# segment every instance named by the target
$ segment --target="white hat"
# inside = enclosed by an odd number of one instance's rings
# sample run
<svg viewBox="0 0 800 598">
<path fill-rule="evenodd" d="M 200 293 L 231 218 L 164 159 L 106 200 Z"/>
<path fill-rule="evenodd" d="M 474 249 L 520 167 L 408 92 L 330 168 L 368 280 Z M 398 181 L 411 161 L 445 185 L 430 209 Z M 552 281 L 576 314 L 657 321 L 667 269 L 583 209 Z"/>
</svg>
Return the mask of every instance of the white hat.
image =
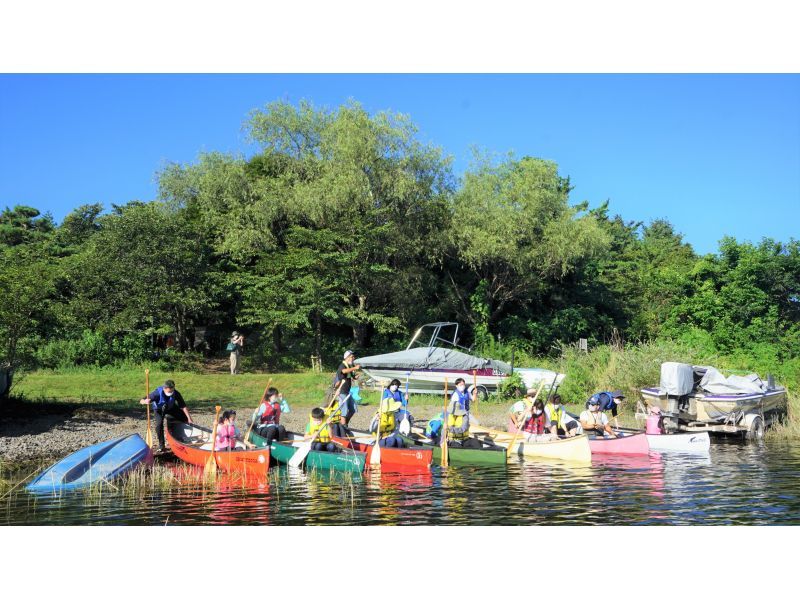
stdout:
<svg viewBox="0 0 800 598">
<path fill-rule="evenodd" d="M 343 356 L 343 359 L 345 359 L 352 355 L 354 355 L 353 351 L 349 350 L 346 350 Z"/>
</svg>

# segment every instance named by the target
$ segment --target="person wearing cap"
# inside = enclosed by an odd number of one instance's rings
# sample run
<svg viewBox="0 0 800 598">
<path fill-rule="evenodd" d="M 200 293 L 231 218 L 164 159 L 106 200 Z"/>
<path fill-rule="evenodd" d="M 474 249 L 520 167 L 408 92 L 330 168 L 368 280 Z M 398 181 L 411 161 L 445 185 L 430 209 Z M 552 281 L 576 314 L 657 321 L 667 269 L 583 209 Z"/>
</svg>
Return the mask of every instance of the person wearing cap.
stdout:
<svg viewBox="0 0 800 598">
<path fill-rule="evenodd" d="M 659 435 L 664 432 L 663 426 L 663 422 L 660 407 L 655 405 L 649 407 L 649 413 L 646 419 L 646 434 Z"/>
<path fill-rule="evenodd" d="M 163 425 L 167 417 L 167 425 L 171 425 L 172 421 L 176 420 L 191 424 L 192 419 L 181 393 L 176 390 L 174 381 L 166 380 L 163 385 L 158 387 L 146 397 L 140 400 L 140 404 L 146 404 L 150 403 L 154 410 L 154 421 L 160 452 L 166 451 Z"/>
<path fill-rule="evenodd" d="M 470 415 L 465 408 L 460 405 L 457 401 L 452 401 L 448 409 L 447 428 L 447 432 L 448 446 L 457 448 L 461 447 L 466 448 L 482 448 L 482 443 L 475 438 L 471 437 L 469 432 L 470 422 Z"/>
<path fill-rule="evenodd" d="M 617 434 L 612 429 L 605 413 L 600 410 L 600 400 L 595 396 L 591 396 L 587 402 L 587 409 L 582 412 L 579 417 L 581 425 L 584 430 L 593 430 L 597 437 L 604 437 L 605 433 L 609 434 L 612 438 L 616 438 Z"/>
<path fill-rule="evenodd" d="M 381 399 L 379 410 L 372 419 L 369 429 L 371 433 L 375 433 L 379 426 L 379 445 L 382 447 L 396 447 L 400 448 L 404 446 L 403 440 L 399 433 L 399 423 L 398 412 L 402 407 L 402 403 L 391 398 Z"/>
<path fill-rule="evenodd" d="M 551 402 L 545 408 L 546 417 L 550 425 L 549 430 L 551 434 L 561 436 L 574 436 L 580 432 L 580 427 L 577 421 L 566 412 L 562 404 L 561 396 L 556 393 L 551 398 Z"/>
<path fill-rule="evenodd" d="M 625 397 L 621 391 L 602 391 L 591 396 L 598 398 L 601 413 L 602 412 L 610 411 L 613 418 L 615 426 L 618 427 L 617 414 L 618 416 L 618 407 L 622 402 Z"/>
<path fill-rule="evenodd" d="M 232 375 L 240 373 L 239 368 L 240 358 L 244 341 L 244 337 L 237 331 L 233 331 L 231 338 L 228 344 L 228 350 L 230 353 L 230 370 Z"/>
<path fill-rule="evenodd" d="M 355 356 L 352 351 L 346 350 L 343 356 L 343 360 L 337 369 L 335 382 L 337 389 L 344 379 L 344 382 L 339 390 L 338 401 L 341 415 L 345 426 L 348 426 L 357 409 L 354 401 L 350 394 L 352 383 L 357 377 L 356 372 L 362 367 L 358 364 L 354 364 Z"/>
</svg>

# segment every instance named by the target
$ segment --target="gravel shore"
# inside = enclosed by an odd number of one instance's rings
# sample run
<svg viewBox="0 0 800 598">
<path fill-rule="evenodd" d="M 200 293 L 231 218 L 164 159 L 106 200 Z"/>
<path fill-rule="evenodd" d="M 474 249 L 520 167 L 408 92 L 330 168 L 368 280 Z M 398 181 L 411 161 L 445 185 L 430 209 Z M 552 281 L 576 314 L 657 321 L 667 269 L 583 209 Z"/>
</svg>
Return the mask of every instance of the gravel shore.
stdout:
<svg viewBox="0 0 800 598">
<path fill-rule="evenodd" d="M 110 411 L 52 404 L 11 403 L 4 408 L 0 417 L 0 459 L 7 461 L 24 461 L 48 458 L 58 458 L 90 445 L 109 439 L 138 432 L 144 438 L 146 434 L 146 410 Z M 483 405 L 479 413 L 481 424 L 505 429 L 505 415 L 507 407 L 503 405 Z M 298 407 L 282 417 L 281 423 L 290 431 L 302 432 L 307 422 L 310 408 Z M 376 405 L 361 405 L 349 424 L 352 429 L 366 430 L 376 409 Z M 190 403 L 189 409 L 195 423 L 209 427 L 213 424 L 213 412 L 193 410 Z M 426 420 L 437 412 L 437 408 L 429 406 L 417 406 L 411 410 L 417 420 Z M 249 410 L 239 409 L 237 427 L 246 429 Z M 156 441 L 155 429 L 152 435 Z"/>
</svg>

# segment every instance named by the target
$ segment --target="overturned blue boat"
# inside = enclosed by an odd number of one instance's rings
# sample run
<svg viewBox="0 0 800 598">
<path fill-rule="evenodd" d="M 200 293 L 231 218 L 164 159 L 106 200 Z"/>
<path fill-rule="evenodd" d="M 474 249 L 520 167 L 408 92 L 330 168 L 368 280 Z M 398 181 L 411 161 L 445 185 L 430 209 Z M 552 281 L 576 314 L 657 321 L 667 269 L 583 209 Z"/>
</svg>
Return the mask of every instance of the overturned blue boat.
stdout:
<svg viewBox="0 0 800 598">
<path fill-rule="evenodd" d="M 141 463 L 150 464 L 153 460 L 152 451 L 138 434 L 132 434 L 86 447 L 68 456 L 45 470 L 26 487 L 29 491 L 37 493 L 55 493 L 82 488 L 101 481 L 108 481 L 129 471 Z"/>
</svg>

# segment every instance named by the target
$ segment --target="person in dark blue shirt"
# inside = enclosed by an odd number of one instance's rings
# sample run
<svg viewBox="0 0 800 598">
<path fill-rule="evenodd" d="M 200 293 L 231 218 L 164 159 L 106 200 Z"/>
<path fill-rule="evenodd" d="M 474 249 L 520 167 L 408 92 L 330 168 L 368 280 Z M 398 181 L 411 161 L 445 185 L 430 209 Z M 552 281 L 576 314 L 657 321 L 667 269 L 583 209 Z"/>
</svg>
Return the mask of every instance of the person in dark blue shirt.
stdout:
<svg viewBox="0 0 800 598">
<path fill-rule="evenodd" d="M 174 381 L 170 380 L 166 380 L 164 384 L 153 391 L 146 397 L 140 400 L 140 404 L 146 404 L 150 403 L 154 410 L 154 420 L 157 436 L 159 443 L 159 451 L 162 452 L 166 451 L 163 425 L 166 417 L 169 426 L 172 419 L 191 424 L 192 419 L 181 394 L 176 390 Z"/>
<path fill-rule="evenodd" d="M 621 404 L 625 397 L 621 391 L 602 391 L 591 396 L 599 401 L 600 412 L 610 411 L 613 418 L 615 427 L 618 427 L 617 414 L 618 416 L 618 406 Z"/>
</svg>

